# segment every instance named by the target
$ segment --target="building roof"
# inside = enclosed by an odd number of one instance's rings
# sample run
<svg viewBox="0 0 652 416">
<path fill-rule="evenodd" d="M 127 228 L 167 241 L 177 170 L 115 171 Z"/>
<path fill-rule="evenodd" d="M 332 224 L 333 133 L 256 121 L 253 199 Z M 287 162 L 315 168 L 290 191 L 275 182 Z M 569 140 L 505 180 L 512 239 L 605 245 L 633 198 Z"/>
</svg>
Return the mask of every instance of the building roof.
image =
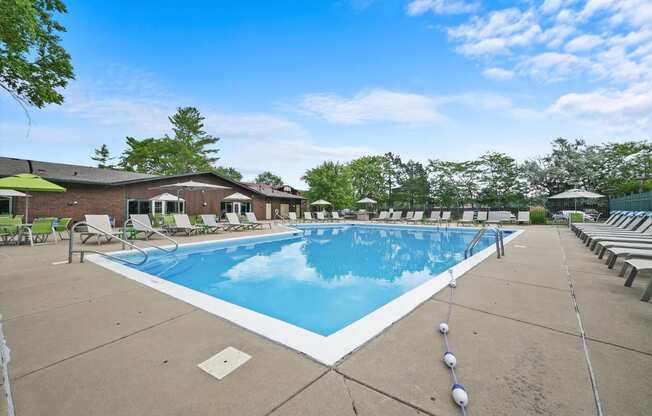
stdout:
<svg viewBox="0 0 652 416">
<path fill-rule="evenodd" d="M 49 162 L 38 161 L 16 158 L 0 157 L 0 177 L 11 176 L 20 173 L 32 173 L 52 181 L 57 182 L 104 185 L 111 186 L 162 180 L 188 177 L 205 174 L 212 174 L 227 182 L 239 187 L 267 197 L 302 200 L 303 197 L 277 190 L 269 185 L 261 185 L 249 183 L 237 182 L 213 172 L 200 172 L 163 176 L 118 170 Z"/>
<path fill-rule="evenodd" d="M 154 175 L 110 169 L 103 169 L 99 168 L 67 164 L 37 161 L 23 159 L 0 157 L 0 177 L 14 175 L 20 173 L 33 173 L 45 179 L 70 183 L 102 184 L 108 185 L 123 181 L 154 177 Z"/>
</svg>

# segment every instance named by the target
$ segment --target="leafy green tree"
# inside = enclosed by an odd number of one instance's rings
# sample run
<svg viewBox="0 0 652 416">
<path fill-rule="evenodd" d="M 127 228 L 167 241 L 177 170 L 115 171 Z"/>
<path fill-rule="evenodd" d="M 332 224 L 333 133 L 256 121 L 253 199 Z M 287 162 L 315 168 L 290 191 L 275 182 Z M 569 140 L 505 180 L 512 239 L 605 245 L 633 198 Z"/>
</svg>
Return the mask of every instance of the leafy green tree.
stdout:
<svg viewBox="0 0 652 416">
<path fill-rule="evenodd" d="M 350 162 L 348 166 L 350 170 L 353 190 L 355 200 L 359 200 L 366 197 L 369 197 L 377 201 L 379 205 L 383 206 L 389 201 L 389 193 L 386 185 L 388 176 L 391 174 L 390 161 L 384 156 L 364 156 Z"/>
<path fill-rule="evenodd" d="M 396 155 L 391 152 L 387 152 L 384 156 L 387 161 L 387 169 L 385 173 L 385 180 L 388 197 L 388 205 L 393 208 L 394 196 L 394 192 L 397 187 L 399 187 L 403 179 L 403 170 L 402 168 L 403 164 L 400 156 Z"/>
<path fill-rule="evenodd" d="M 232 180 L 235 181 L 241 181 L 243 177 L 243 176 L 240 172 L 235 169 L 231 167 L 227 167 L 222 166 L 215 168 L 215 172 L 222 176 Z"/>
<path fill-rule="evenodd" d="M 340 209 L 352 206 L 354 201 L 350 169 L 346 165 L 328 161 L 312 169 L 307 170 L 302 178 L 309 186 L 309 190 L 307 196 L 310 201 L 315 201 L 319 199 L 324 199 L 332 203 L 335 209 Z"/>
<path fill-rule="evenodd" d="M 420 207 L 424 207 L 428 202 L 430 194 L 429 184 L 427 171 L 420 162 L 410 160 L 402 163 L 398 167 L 398 186 L 394 193 L 396 201 L 411 208 Z"/>
<path fill-rule="evenodd" d="M 269 171 L 264 171 L 255 178 L 254 182 L 258 184 L 266 184 L 271 185 L 277 187 L 282 186 L 284 183 L 280 176 L 276 175 Z"/>
<path fill-rule="evenodd" d="M 94 156 L 91 157 L 91 159 L 97 162 L 97 167 L 102 168 L 113 169 L 114 165 L 109 162 L 115 158 L 110 156 L 110 152 L 106 144 L 102 144 L 101 147 L 94 150 Z"/>
<path fill-rule="evenodd" d="M 492 206 L 503 206 L 515 203 L 521 202 L 524 198 L 523 192 L 526 185 L 521 176 L 521 171 L 515 159 L 505 154 L 496 152 L 488 152 L 480 158 L 482 173 L 481 177 L 483 186 L 480 193 L 479 198 L 480 202 Z"/>
<path fill-rule="evenodd" d="M 69 55 L 60 44 L 61 39 L 59 33 L 67 30 L 54 19 L 54 13 L 67 13 L 64 3 L 59 0 L 1 0 L 0 5 L 0 86 L 22 105 L 27 104 L 41 108 L 47 104 L 61 104 L 64 98 L 59 89 L 65 87 L 70 79 L 75 79 Z"/>
<path fill-rule="evenodd" d="M 126 140 L 127 148 L 122 154 L 120 165 L 123 169 L 147 173 L 165 175 L 209 171 L 214 169 L 213 163 L 220 159 L 214 155 L 219 151 L 209 146 L 215 145 L 219 139 L 208 134 L 203 130 L 203 118 L 196 108 L 192 107 L 179 108 L 169 119 L 173 127 L 174 136 L 165 135 L 161 138 L 149 138 L 140 141 L 130 136 Z"/>
</svg>

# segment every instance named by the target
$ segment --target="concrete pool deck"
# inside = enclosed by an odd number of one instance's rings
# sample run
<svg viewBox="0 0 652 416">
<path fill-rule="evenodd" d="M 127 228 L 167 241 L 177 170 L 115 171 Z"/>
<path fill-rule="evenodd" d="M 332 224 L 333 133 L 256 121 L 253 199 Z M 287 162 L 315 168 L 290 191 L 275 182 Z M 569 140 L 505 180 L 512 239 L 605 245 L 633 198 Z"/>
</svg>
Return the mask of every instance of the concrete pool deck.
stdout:
<svg viewBox="0 0 652 416">
<path fill-rule="evenodd" d="M 34 247 L 0 247 L 0 310 L 5 339 L 12 352 L 8 370 L 16 415 L 182 415 L 194 414 L 243 415 L 460 415 L 450 398 L 451 376 L 441 359 L 445 347 L 436 326 L 446 318 L 448 293 L 442 291 L 331 368 L 296 352 L 203 311 L 88 262 L 52 265 L 67 258 L 67 243 Z M 471 396 L 468 415 L 596 415 L 597 410 L 571 290 L 572 282 L 604 415 L 651 415 L 652 409 L 652 303 L 640 302 L 640 292 L 649 279 L 641 275 L 632 288 L 625 288 L 616 268 L 610 271 L 564 227 L 530 226 L 507 247 L 504 259 L 487 258 L 458 281 L 452 312 L 450 342 L 458 360 L 458 376 Z M 248 362 L 220 381 L 201 371 L 196 365 L 230 345 L 252 356 Z M 180 237 L 180 242 L 229 237 L 226 233 L 218 236 Z M 119 250 L 119 244 L 106 244 L 101 250 Z"/>
</svg>

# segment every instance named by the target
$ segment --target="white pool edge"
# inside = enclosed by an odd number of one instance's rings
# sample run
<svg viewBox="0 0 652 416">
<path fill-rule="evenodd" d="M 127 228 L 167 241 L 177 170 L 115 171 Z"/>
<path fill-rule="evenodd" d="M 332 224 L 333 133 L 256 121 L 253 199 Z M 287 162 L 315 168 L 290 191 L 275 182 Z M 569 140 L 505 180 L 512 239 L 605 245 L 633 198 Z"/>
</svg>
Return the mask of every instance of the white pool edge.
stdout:
<svg viewBox="0 0 652 416">
<path fill-rule="evenodd" d="M 86 259 L 100 266 L 199 308 L 258 334 L 305 354 L 326 365 L 332 365 L 373 338 L 389 326 L 403 317 L 447 286 L 449 282 L 449 270 L 453 271 L 454 278 L 459 279 L 465 273 L 496 252 L 496 248 L 494 244 L 488 247 L 405 293 L 346 327 L 326 337 L 274 318 L 242 307 L 113 261 L 97 254 L 87 255 Z M 287 231 L 278 233 L 197 242 L 180 245 L 182 247 L 260 239 L 273 236 L 293 235 L 297 231 Z M 509 230 L 513 232 L 503 240 L 506 245 L 526 230 Z M 432 228 L 431 226 L 395 224 L 400 226 Z M 331 225 L 368 225 L 364 224 L 336 223 Z M 128 251 L 118 251 L 107 254 L 123 253 Z"/>
</svg>

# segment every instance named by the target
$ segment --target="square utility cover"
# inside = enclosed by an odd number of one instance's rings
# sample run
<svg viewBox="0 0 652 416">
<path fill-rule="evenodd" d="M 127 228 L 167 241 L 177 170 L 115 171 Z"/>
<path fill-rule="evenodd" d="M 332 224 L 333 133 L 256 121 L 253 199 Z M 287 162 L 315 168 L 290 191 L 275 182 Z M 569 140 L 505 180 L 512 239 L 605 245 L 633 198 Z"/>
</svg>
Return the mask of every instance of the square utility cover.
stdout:
<svg viewBox="0 0 652 416">
<path fill-rule="evenodd" d="M 220 380 L 242 365 L 249 360 L 251 356 L 230 346 L 207 360 L 199 364 L 198 367 L 213 376 Z"/>
</svg>

